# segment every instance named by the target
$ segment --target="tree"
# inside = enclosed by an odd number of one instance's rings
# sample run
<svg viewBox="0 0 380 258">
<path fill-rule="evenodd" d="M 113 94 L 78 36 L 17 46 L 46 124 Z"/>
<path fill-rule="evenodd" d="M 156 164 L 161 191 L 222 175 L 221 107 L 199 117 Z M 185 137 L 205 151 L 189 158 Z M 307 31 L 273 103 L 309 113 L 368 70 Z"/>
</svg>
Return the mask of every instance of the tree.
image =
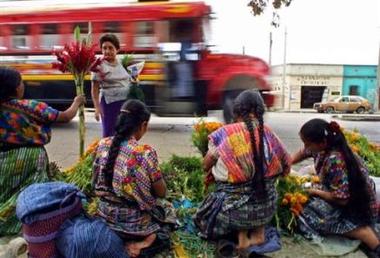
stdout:
<svg viewBox="0 0 380 258">
<path fill-rule="evenodd" d="M 279 27 L 279 16 L 277 12 L 277 10 L 281 8 L 282 7 L 287 7 L 291 4 L 292 0 L 250 0 L 248 4 L 254 16 L 258 16 L 262 14 L 268 7 L 270 3 L 274 8 L 272 20 L 271 24 L 275 27 Z"/>
</svg>

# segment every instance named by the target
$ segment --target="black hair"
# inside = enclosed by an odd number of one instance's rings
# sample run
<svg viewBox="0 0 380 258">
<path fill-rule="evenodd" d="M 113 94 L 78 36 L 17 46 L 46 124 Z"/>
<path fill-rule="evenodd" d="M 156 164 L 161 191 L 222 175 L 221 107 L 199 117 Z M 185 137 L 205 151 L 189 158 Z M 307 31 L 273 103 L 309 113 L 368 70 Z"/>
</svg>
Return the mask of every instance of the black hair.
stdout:
<svg viewBox="0 0 380 258">
<path fill-rule="evenodd" d="M 132 135 L 136 132 L 143 123 L 149 121 L 150 117 L 150 112 L 144 103 L 140 101 L 135 99 L 131 99 L 126 101 L 123 105 L 119 114 L 115 128 L 115 134 L 112 141 L 108 154 L 107 161 L 103 169 L 105 177 L 105 184 L 112 190 L 113 171 L 116 159 L 118 155 L 120 146 L 123 141 L 130 139 Z"/>
<path fill-rule="evenodd" d="M 326 141 L 327 147 L 327 151 L 336 150 L 342 153 L 348 174 L 349 190 L 350 197 L 346 208 L 348 212 L 365 223 L 370 224 L 371 217 L 370 208 L 371 197 L 366 179 L 361 171 L 361 165 L 358 157 L 354 154 L 349 146 L 343 133 L 338 124 L 334 121 L 329 123 L 322 119 L 311 119 L 303 125 L 300 131 L 300 135 L 306 140 L 312 143 L 316 143 L 317 144 Z"/>
<path fill-rule="evenodd" d="M 265 105 L 263 100 L 259 91 L 255 90 L 245 90 L 238 95 L 234 101 L 233 108 L 233 112 L 235 119 L 239 117 L 242 118 L 248 129 L 250 134 L 250 139 L 253 152 L 253 161 L 255 169 L 255 173 L 252 182 L 259 195 L 265 195 L 264 174 L 264 130 L 264 125 L 263 116 L 265 112 Z M 251 116 L 249 115 L 253 114 L 258 121 L 258 125 L 259 139 L 255 138 L 254 128 Z M 257 141 L 259 148 L 256 147 Z"/>
<path fill-rule="evenodd" d="M 114 45 L 117 50 L 121 49 L 120 48 L 120 42 L 117 36 L 113 34 L 104 34 L 100 39 L 99 41 L 100 45 L 101 48 L 104 42 L 110 42 Z"/>
<path fill-rule="evenodd" d="M 21 75 L 18 71 L 12 68 L 6 67 L 0 67 L 0 104 L 11 99 L 11 98 L 16 96 L 16 91 L 17 87 L 21 84 L 21 79 L 22 81 Z"/>
</svg>

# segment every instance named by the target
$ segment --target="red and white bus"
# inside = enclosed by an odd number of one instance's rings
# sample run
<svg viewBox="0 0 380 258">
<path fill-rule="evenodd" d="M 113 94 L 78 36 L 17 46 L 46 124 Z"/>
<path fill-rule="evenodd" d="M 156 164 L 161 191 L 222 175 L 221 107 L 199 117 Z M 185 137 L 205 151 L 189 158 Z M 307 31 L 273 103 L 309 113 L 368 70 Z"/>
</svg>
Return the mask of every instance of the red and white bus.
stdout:
<svg viewBox="0 0 380 258">
<path fill-rule="evenodd" d="M 162 116 L 204 114 L 210 109 L 220 109 L 241 91 L 248 88 L 256 88 L 264 93 L 268 93 L 272 89 L 266 80 L 269 73 L 269 66 L 261 59 L 245 55 L 213 53 L 209 48 L 207 40 L 210 30 L 211 8 L 203 2 L 142 1 L 133 3 L 117 0 L 101 4 L 79 1 L 76 5 L 68 1 L 64 5 L 48 1 L 22 1 L 0 2 L 0 57 L 1 65 L 13 66 L 21 71 L 26 87 L 26 97 L 41 100 L 53 105 L 67 105 L 75 95 L 75 89 L 71 75 L 61 73 L 50 66 L 53 60 L 52 51 L 63 47 L 63 44 L 72 42 L 74 27 L 79 26 L 82 34 L 87 34 L 90 27 L 93 42 L 97 42 L 103 33 L 115 33 L 121 41 L 121 54 L 132 54 L 136 61 L 145 60 L 145 66 L 140 76 L 141 86 L 145 94 L 146 103 L 151 107 L 154 113 Z M 172 97 L 174 67 L 178 59 L 178 43 L 181 39 L 179 34 L 185 34 L 192 42 L 192 56 L 191 61 L 194 93 L 191 98 L 179 100 Z M 267 106 L 272 106 L 274 100 L 271 94 L 264 94 Z M 90 97 L 90 83 L 87 76 L 86 93 Z M 186 32 L 185 28 L 186 24 L 191 24 L 191 30 Z"/>
</svg>

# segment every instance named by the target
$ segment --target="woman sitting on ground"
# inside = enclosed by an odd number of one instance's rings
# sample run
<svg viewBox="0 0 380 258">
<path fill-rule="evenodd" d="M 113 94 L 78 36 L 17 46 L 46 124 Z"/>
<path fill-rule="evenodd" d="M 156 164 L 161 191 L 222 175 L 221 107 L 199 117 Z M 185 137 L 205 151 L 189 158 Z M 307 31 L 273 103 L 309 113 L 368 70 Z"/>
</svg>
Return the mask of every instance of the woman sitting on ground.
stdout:
<svg viewBox="0 0 380 258">
<path fill-rule="evenodd" d="M 158 208 L 158 199 L 166 196 L 166 184 L 160 171 L 156 152 L 152 147 L 137 143 L 146 132 L 150 117 L 150 113 L 144 103 L 138 100 L 128 100 L 122 105 L 115 130 L 115 136 L 101 139 L 97 148 L 93 169 L 95 192 L 99 199 L 97 215 L 105 219 L 107 223 L 126 243 L 126 249 L 131 257 L 138 257 L 140 253 L 157 247 L 159 235 L 165 234 L 165 225 L 168 221 L 166 217 L 167 210 Z M 162 249 L 168 246 L 161 243 Z M 171 222 L 175 223 L 175 217 Z"/>
<path fill-rule="evenodd" d="M 372 227 L 376 220 L 377 216 L 376 197 L 372 181 L 368 175 L 368 171 L 360 157 L 354 154 L 348 144 L 340 127 L 335 121 L 329 122 L 322 119 L 312 119 L 304 124 L 301 129 L 299 134 L 304 144 L 304 148 L 300 151 L 293 155 L 293 163 L 297 163 L 309 157 L 314 157 L 314 163 L 317 175 L 319 176 L 321 183 L 318 188 L 312 188 L 307 191 L 312 197 L 305 207 L 301 215 L 300 226 L 301 231 L 307 236 L 311 237 L 316 234 L 334 234 L 346 236 L 354 239 L 358 239 L 365 243 L 369 248 L 377 253 L 376 257 L 380 257 L 380 243 Z"/>
<path fill-rule="evenodd" d="M 234 237 L 238 240 L 237 248 L 242 251 L 251 246 L 261 244 L 265 241 L 264 234 L 264 226 L 270 222 L 275 212 L 277 203 L 277 195 L 274 183 L 276 178 L 281 175 L 287 175 L 290 171 L 290 157 L 281 142 L 268 126 L 264 125 L 263 117 L 265 109 L 264 102 L 258 91 L 246 90 L 235 99 L 233 109 L 235 123 L 226 125 L 216 131 L 209 136 L 209 149 L 204 159 L 204 169 L 208 174 L 208 178 L 213 177 L 216 182 L 216 190 L 207 196 L 195 215 L 195 222 L 202 236 L 208 239 L 220 239 Z"/>
<path fill-rule="evenodd" d="M 55 122 L 68 122 L 74 118 L 79 107 L 85 101 L 85 97 L 76 97 L 70 107 L 66 110 L 61 112 L 49 106 L 45 103 L 34 100 L 23 99 L 24 91 L 24 87 L 20 73 L 12 68 L 0 67 L 0 187 L 1 191 L 0 196 L 0 235 L 15 234 L 20 232 L 20 224 L 15 215 L 14 210 L 16 199 L 20 191 L 29 184 L 47 180 L 48 164 L 47 154 L 44 145 L 50 142 L 51 136 L 51 124 Z"/>
</svg>

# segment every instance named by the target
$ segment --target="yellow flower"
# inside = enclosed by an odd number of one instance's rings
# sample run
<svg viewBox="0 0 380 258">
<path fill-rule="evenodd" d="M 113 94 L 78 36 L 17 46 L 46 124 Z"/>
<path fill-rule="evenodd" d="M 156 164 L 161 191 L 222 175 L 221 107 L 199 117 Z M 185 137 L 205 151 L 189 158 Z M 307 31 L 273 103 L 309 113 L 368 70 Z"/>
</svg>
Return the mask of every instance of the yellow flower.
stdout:
<svg viewBox="0 0 380 258">
<path fill-rule="evenodd" d="M 315 175 L 311 177 L 311 182 L 314 183 L 320 183 L 320 179 L 319 176 L 315 176 Z"/>
<path fill-rule="evenodd" d="M 289 201 L 285 198 L 284 198 L 281 203 L 281 205 L 285 206 L 288 205 Z"/>
<path fill-rule="evenodd" d="M 300 199 L 300 203 L 303 204 L 305 204 L 308 200 L 308 199 L 304 194 Z"/>
<path fill-rule="evenodd" d="M 297 200 L 296 196 L 292 196 L 290 200 L 290 203 L 293 205 L 297 203 Z"/>
</svg>

